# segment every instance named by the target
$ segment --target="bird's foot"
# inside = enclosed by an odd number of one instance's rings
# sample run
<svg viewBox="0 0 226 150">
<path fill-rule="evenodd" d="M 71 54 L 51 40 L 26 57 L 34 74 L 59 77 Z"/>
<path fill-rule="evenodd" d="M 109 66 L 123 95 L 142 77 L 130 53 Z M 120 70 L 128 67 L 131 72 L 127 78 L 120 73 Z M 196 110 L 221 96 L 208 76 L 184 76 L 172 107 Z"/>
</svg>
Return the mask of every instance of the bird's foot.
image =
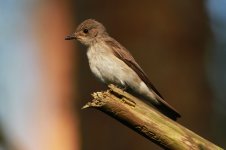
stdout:
<svg viewBox="0 0 226 150">
<path fill-rule="evenodd" d="M 115 86 L 123 91 L 126 91 L 127 89 L 127 87 L 125 86 L 115 85 Z"/>
</svg>

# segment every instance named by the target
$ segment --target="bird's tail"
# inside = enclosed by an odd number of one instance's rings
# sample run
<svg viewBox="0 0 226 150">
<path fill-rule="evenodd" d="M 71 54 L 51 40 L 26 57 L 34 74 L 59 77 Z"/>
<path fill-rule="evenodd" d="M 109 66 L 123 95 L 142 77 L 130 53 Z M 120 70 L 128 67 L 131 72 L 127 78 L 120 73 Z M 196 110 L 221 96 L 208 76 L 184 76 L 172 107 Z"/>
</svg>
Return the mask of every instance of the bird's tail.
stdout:
<svg viewBox="0 0 226 150">
<path fill-rule="evenodd" d="M 175 110 L 177 109 L 175 109 L 165 101 L 158 95 L 154 92 L 149 93 L 147 94 L 148 93 L 142 94 L 137 92 L 129 88 L 128 87 L 127 92 L 132 93 L 136 96 L 142 98 L 140 99 L 146 100 L 146 102 L 150 104 L 150 102 L 153 107 L 154 107 L 160 112 L 171 119 L 176 121 L 178 117 L 179 118 L 182 116 Z"/>
<path fill-rule="evenodd" d="M 162 97 L 157 96 L 158 103 L 153 104 L 157 109 L 158 110 L 166 116 L 170 118 L 171 118 L 171 119 L 176 121 L 178 117 L 179 119 L 181 116 L 174 108 L 161 98 Z"/>
</svg>

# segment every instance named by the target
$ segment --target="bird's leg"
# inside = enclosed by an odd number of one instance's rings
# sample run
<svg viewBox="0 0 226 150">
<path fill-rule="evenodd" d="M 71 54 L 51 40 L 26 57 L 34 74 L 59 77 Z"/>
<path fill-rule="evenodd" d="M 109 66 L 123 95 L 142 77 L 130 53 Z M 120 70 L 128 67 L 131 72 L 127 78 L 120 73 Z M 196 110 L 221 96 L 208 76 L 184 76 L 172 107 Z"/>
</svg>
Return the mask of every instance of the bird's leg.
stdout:
<svg viewBox="0 0 226 150">
<path fill-rule="evenodd" d="M 127 89 L 127 86 L 119 86 L 120 89 L 124 91 L 128 90 Z"/>
<path fill-rule="evenodd" d="M 124 103 L 130 106 L 135 107 L 136 104 L 130 97 L 129 98 L 127 94 L 121 94 L 125 92 L 126 92 L 127 89 L 129 89 L 127 86 L 113 85 L 117 88 L 119 88 L 117 89 L 114 89 L 110 88 L 110 91 L 114 93 L 114 95 L 115 95 Z M 123 91 L 119 91 L 120 88 L 120 90 L 121 90 Z"/>
<path fill-rule="evenodd" d="M 127 89 L 127 86 L 119 85 L 115 85 L 116 87 L 124 91 L 128 90 Z"/>
<path fill-rule="evenodd" d="M 124 85 L 114 84 L 111 85 L 113 85 L 117 88 L 122 90 L 123 92 L 128 90 L 128 87 Z M 108 87 L 110 87 L 110 85 L 112 84 L 108 84 Z M 111 89 L 110 90 L 111 92 Z"/>
</svg>

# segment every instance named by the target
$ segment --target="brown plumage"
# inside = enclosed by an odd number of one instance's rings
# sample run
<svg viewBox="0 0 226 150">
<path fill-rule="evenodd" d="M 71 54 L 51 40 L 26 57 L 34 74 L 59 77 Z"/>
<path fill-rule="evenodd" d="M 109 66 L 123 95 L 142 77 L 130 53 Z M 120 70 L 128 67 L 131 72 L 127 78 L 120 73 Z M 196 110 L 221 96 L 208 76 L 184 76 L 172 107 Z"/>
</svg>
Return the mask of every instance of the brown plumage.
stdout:
<svg viewBox="0 0 226 150">
<path fill-rule="evenodd" d="M 95 76 L 103 82 L 107 84 L 114 84 L 121 87 L 125 87 L 129 89 L 133 92 L 145 98 L 146 101 L 154 106 L 154 107 L 165 115 L 174 120 L 181 116 L 174 108 L 164 101 L 161 95 L 153 85 L 150 81 L 147 76 L 126 48 L 125 48 L 119 43 L 114 39 L 110 37 L 106 31 L 105 27 L 100 23 L 92 19 L 88 19 L 81 23 L 78 27 L 75 33 L 65 38 L 67 40 L 76 39 L 88 47 L 87 55 L 88 57 L 90 67 Z"/>
</svg>

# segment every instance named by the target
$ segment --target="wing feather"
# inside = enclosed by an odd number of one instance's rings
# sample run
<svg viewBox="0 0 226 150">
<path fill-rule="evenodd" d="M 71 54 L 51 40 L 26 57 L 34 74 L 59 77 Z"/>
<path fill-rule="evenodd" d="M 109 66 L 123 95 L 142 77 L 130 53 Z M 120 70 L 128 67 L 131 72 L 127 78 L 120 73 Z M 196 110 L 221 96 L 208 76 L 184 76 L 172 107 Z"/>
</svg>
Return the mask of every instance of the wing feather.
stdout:
<svg viewBox="0 0 226 150">
<path fill-rule="evenodd" d="M 105 41 L 108 45 L 111 45 L 113 51 L 116 56 L 121 60 L 126 63 L 129 67 L 133 69 L 145 84 L 151 89 L 160 97 L 163 99 L 162 95 L 159 92 L 150 81 L 147 76 L 142 69 L 137 63 L 128 50 L 127 50 L 119 44 L 116 40 L 112 39 L 109 39 Z"/>
<path fill-rule="evenodd" d="M 159 95 L 158 101 L 162 103 L 164 105 L 156 105 L 157 108 L 164 114 L 174 120 L 181 116 L 180 115 L 173 107 L 166 102 L 164 101 L 162 96 L 150 81 L 147 76 L 142 69 L 137 63 L 130 53 L 122 46 L 115 40 L 112 38 L 108 38 L 110 39 L 105 40 L 106 43 L 111 46 L 112 50 L 114 53 L 116 57 L 117 57 L 125 63 L 137 73 L 137 74 L 145 84 L 157 94 L 158 97 Z"/>
</svg>

